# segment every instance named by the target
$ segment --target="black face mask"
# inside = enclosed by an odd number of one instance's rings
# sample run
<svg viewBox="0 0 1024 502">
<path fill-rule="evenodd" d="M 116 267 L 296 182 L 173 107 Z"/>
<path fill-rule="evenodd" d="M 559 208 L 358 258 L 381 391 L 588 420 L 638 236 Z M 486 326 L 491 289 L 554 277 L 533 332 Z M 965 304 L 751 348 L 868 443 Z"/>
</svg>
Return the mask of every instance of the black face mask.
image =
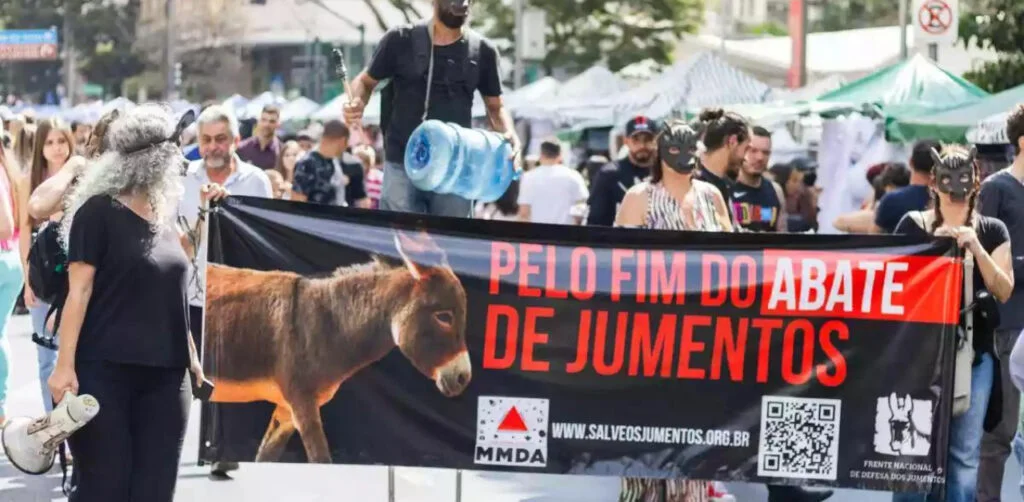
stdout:
<svg viewBox="0 0 1024 502">
<path fill-rule="evenodd" d="M 666 125 L 658 137 L 658 151 L 661 161 L 671 169 L 682 174 L 689 174 L 697 167 L 697 157 L 703 148 L 700 139 L 700 133 L 688 124 L 680 121 L 676 121 Z"/>
<path fill-rule="evenodd" d="M 976 178 L 974 166 L 976 155 L 976 148 L 972 147 L 967 157 L 959 156 L 947 156 L 944 160 L 935 149 L 931 149 L 931 153 L 934 163 L 934 173 L 937 191 L 948 194 L 953 201 L 964 202 L 975 188 Z"/>
<path fill-rule="evenodd" d="M 438 5 L 438 19 L 446 26 L 452 29 L 457 29 L 462 27 L 465 23 L 468 17 L 470 2 L 469 0 L 439 0 Z"/>
</svg>

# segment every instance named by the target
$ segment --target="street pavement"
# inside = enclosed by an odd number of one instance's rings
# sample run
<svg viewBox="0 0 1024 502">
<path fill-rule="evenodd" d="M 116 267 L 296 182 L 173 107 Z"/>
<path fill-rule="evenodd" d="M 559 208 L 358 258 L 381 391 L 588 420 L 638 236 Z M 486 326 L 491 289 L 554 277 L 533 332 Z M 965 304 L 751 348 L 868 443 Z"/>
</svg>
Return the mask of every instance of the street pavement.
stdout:
<svg viewBox="0 0 1024 502">
<path fill-rule="evenodd" d="M 195 406 L 190 419 L 175 502 L 237 501 L 256 502 L 323 502 L 332 501 L 388 502 L 388 472 L 386 467 L 285 464 L 243 464 L 230 480 L 211 480 L 208 476 L 209 466 L 197 467 L 199 408 Z M 462 472 L 461 501 L 466 502 L 617 502 L 619 478 L 545 475 L 517 475 L 488 472 Z M 35 346 L 31 341 L 31 330 L 28 316 L 15 316 L 8 327 L 11 361 L 7 409 L 10 416 L 38 416 L 43 411 L 38 379 Z M 457 500 L 457 480 L 455 471 L 435 469 L 395 468 L 394 502 L 453 502 Z M 59 466 L 42 476 L 28 476 L 15 469 L 4 456 L 0 456 L 0 502 L 50 502 L 65 501 L 60 489 L 61 477 Z M 891 495 L 881 492 L 839 490 L 829 502 L 879 502 L 891 500 Z M 768 498 L 764 485 L 729 483 L 729 488 L 739 502 L 763 502 Z M 1021 470 L 1012 456 L 1007 465 L 1003 492 L 1005 500 L 1021 500 L 1018 487 Z"/>
</svg>

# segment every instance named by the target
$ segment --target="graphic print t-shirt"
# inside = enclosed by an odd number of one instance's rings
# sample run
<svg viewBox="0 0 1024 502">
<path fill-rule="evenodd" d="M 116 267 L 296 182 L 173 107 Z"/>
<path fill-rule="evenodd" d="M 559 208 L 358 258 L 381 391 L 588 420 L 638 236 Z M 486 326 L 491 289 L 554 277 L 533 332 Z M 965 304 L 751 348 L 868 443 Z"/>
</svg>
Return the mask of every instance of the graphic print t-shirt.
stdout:
<svg viewBox="0 0 1024 502">
<path fill-rule="evenodd" d="M 753 187 L 737 181 L 732 190 L 733 200 L 731 206 L 734 220 L 744 229 L 757 232 L 772 232 L 776 231 L 782 203 L 779 199 L 774 187 L 770 181 L 763 179 L 759 187 Z"/>
</svg>

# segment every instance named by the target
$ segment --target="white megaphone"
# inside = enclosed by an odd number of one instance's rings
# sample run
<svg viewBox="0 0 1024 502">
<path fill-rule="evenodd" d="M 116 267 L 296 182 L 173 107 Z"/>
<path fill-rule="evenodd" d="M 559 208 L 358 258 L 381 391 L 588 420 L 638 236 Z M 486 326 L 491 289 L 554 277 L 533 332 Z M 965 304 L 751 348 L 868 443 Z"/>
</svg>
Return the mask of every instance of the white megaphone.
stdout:
<svg viewBox="0 0 1024 502">
<path fill-rule="evenodd" d="M 98 414 L 100 408 L 97 400 L 91 395 L 76 396 L 67 391 L 63 398 L 50 414 L 37 419 L 31 419 L 27 417 L 18 417 L 10 419 L 4 426 L 0 435 L 5 453 L 13 465 L 24 473 L 35 475 L 42 474 L 50 470 L 54 462 L 54 455 L 59 446 L 73 433 L 82 427 Z"/>
</svg>

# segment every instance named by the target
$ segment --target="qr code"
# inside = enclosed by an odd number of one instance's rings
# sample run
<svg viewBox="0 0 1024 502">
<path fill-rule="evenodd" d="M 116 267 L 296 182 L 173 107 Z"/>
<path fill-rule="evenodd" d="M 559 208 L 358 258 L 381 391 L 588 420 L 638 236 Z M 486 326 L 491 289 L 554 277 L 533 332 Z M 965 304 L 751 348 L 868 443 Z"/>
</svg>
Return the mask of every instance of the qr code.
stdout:
<svg viewBox="0 0 1024 502">
<path fill-rule="evenodd" d="M 764 477 L 836 480 L 838 467 L 838 449 L 841 409 L 841 401 L 832 399 L 819 399 L 776 396 L 764 396 L 762 400 L 758 463 L 758 475 Z"/>
</svg>

